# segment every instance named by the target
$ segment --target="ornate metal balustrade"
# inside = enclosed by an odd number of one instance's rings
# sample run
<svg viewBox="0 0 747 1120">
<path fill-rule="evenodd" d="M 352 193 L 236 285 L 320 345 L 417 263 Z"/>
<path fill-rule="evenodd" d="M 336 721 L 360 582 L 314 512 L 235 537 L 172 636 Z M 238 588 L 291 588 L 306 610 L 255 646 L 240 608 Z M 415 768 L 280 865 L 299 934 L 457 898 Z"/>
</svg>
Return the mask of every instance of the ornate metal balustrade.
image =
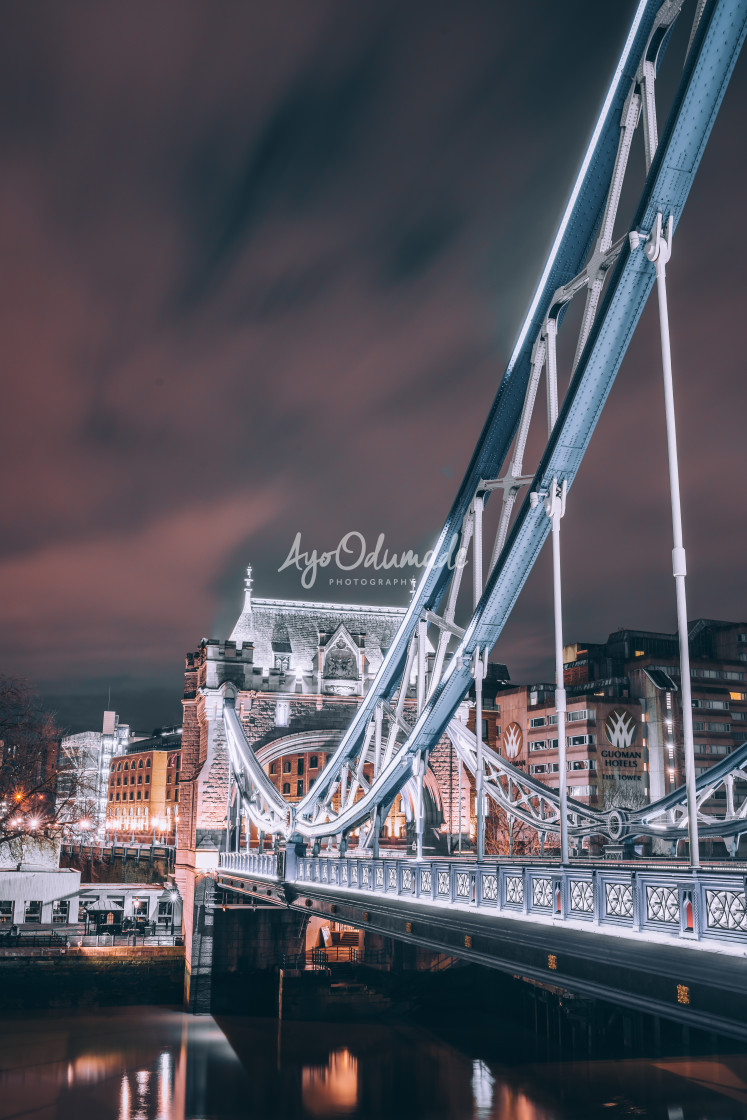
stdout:
<svg viewBox="0 0 747 1120">
<path fill-rule="evenodd" d="M 276 879 L 278 875 L 278 861 L 277 854 L 273 852 L 261 852 L 255 849 L 246 849 L 238 852 L 221 853 L 220 862 L 221 869 L 228 871 L 233 871 Z"/>
<path fill-rule="evenodd" d="M 541 863 L 534 864 L 432 860 L 413 862 L 401 858 L 303 857 L 297 861 L 294 885 L 338 889 L 411 902 L 472 908 L 481 912 L 563 922 L 572 921 L 647 937 L 652 934 L 670 936 L 684 942 L 693 941 L 747 945 L 747 878 L 744 873 L 692 872 L 684 867 L 664 870 L 608 866 L 561 868 Z M 274 856 L 251 851 L 221 854 L 222 870 L 275 876 Z"/>
</svg>

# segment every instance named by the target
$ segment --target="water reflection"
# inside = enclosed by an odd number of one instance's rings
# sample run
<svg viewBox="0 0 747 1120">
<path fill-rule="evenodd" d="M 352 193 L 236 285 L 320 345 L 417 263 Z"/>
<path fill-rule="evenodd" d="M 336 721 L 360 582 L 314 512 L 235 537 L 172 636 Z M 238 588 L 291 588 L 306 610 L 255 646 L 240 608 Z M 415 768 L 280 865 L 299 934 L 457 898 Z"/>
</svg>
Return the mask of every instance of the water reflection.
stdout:
<svg viewBox="0 0 747 1120">
<path fill-rule="evenodd" d="M 275 1021 L 234 1017 L 216 1020 L 155 1008 L 130 1008 L 93 1014 L 45 1015 L 0 1022 L 0 1120 L 88 1120 L 228 1120 L 249 1114 L 261 1120 L 373 1120 L 380 1117 L 397 1120 L 571 1120 L 581 1117 L 649 1116 L 670 1120 L 747 1120 L 747 1056 L 624 1061 L 552 1062 L 512 1054 L 510 1028 L 491 1031 L 492 1053 L 474 1044 L 455 1047 L 425 1031 L 399 1024 L 284 1024 L 280 1045 Z"/>
<path fill-rule="evenodd" d="M 341 1114 L 354 1112 L 358 1103 L 358 1061 L 347 1049 L 330 1053 L 327 1066 L 305 1066 L 302 1071 L 302 1099 L 304 1107 L 314 1116 L 335 1116 Z"/>
</svg>

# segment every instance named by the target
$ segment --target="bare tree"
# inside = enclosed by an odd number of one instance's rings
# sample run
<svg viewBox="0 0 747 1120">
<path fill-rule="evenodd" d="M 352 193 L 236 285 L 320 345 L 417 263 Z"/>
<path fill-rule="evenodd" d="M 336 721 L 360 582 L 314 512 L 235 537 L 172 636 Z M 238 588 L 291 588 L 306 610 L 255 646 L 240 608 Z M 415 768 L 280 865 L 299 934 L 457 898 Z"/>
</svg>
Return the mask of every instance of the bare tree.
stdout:
<svg viewBox="0 0 747 1120">
<path fill-rule="evenodd" d="M 21 861 L 29 848 L 53 848 L 79 826 L 81 814 L 92 815 L 95 809 L 94 790 L 88 789 L 78 761 L 59 750 L 60 734 L 51 713 L 45 710 L 39 698 L 25 681 L 0 676 L 0 858 Z"/>
<path fill-rule="evenodd" d="M 616 808 L 632 810 L 640 808 L 647 804 L 649 800 L 643 779 L 629 780 L 615 771 L 609 774 L 603 773 L 598 774 L 598 790 L 600 807 L 605 810 Z"/>
<path fill-rule="evenodd" d="M 541 842 L 539 834 L 536 829 L 517 818 L 511 819 L 507 813 L 490 802 L 486 823 L 486 853 L 492 855 L 539 855 L 541 851 Z"/>
</svg>

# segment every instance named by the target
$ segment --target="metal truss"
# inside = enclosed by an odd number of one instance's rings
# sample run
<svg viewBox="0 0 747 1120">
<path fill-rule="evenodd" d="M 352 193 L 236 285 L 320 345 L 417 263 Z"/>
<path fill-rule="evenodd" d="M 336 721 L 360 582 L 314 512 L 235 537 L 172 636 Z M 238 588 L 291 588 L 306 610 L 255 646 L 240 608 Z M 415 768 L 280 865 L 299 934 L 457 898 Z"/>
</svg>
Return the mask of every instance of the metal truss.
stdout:
<svg viewBox="0 0 747 1120">
<path fill-rule="evenodd" d="M 376 846 L 379 831 L 397 795 L 412 779 L 421 838 L 424 811 L 423 781 L 429 753 L 440 741 L 474 680 L 479 677 L 551 528 L 542 498 L 559 488 L 569 492 L 657 274 L 643 248 L 660 215 L 676 228 L 746 33 L 747 0 L 698 1 L 682 78 L 659 139 L 655 93 L 657 69 L 683 0 L 640 0 L 627 38 L 537 288 L 464 479 L 399 630 L 366 697 L 316 783 L 298 804 L 287 804 L 265 774 L 246 739 L 228 688 L 225 715 L 234 776 L 246 812 L 260 829 L 299 843 L 337 836 L 345 847 L 349 835 L 359 830 L 359 847 Z M 510 775 L 516 792 L 501 795 L 507 810 L 535 825 L 535 800 L 546 832 L 553 817 L 553 792 L 523 775 L 478 743 L 496 799 L 504 775 Z M 615 239 L 615 225 L 634 134 L 642 118 L 646 174 L 632 226 Z M 582 294 L 585 300 L 569 385 L 561 404 L 558 389 L 557 336 L 570 302 Z M 546 384 L 548 440 L 533 475 L 525 467 L 527 439 L 543 370 Z M 483 569 L 483 511 L 495 491 L 501 494 L 502 507 L 487 569 Z M 671 803 L 666 819 L 635 820 L 653 834 L 681 835 L 678 801 Z M 569 801 L 572 833 L 595 831 L 601 822 L 585 807 Z M 470 590 L 471 616 L 464 627 L 455 621 L 459 594 Z M 519 506 L 519 494 L 530 490 Z"/>
<path fill-rule="evenodd" d="M 649 836 L 675 842 L 688 836 L 686 786 L 681 786 L 657 801 L 636 809 L 615 808 L 599 811 L 571 798 L 567 803 L 568 834 L 577 841 L 590 836 L 599 836 L 618 842 Z M 559 835 L 561 830 L 560 793 L 512 764 L 483 744 L 484 793 L 509 817 L 529 825 L 544 839 L 548 835 Z M 735 854 L 741 834 L 747 834 L 747 742 L 698 778 L 696 782 L 696 806 L 700 836 L 728 840 Z M 448 735 L 460 759 L 474 777 L 477 773 L 477 738 L 460 720 L 452 720 L 448 727 Z M 720 810 L 705 810 L 716 801 L 721 801 Z"/>
</svg>

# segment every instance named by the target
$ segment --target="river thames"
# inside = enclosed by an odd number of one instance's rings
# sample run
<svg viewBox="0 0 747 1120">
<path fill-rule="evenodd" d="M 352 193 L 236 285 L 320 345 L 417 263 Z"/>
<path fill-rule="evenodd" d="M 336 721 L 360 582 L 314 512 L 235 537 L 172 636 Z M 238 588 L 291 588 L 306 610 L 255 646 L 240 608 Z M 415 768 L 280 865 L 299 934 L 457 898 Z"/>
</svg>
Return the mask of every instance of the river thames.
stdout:
<svg viewBox="0 0 747 1120">
<path fill-rule="evenodd" d="M 249 1117 L 264 1120 L 339 1118 L 399 1120 L 580 1120 L 584 1118 L 649 1117 L 658 1120 L 735 1120 L 747 1117 L 747 1055 L 740 1052 L 720 1055 L 587 1061 L 564 1060 L 527 1034 L 494 1026 L 466 1029 L 456 1040 L 408 1023 L 378 1024 L 288 1023 L 245 1017 L 196 1017 L 165 1008 L 142 1007 L 111 1010 L 42 1013 L 5 1018 L 0 1028 L 0 1119 L 9 1120 L 226 1120 Z"/>
</svg>

